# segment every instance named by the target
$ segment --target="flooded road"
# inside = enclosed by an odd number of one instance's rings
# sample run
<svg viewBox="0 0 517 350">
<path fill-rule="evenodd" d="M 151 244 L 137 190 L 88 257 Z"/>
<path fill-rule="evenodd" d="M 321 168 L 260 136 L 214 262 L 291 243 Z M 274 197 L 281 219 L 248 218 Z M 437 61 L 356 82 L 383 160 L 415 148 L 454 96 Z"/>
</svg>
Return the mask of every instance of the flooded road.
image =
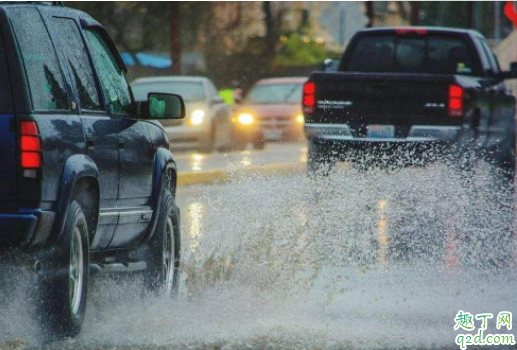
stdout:
<svg viewBox="0 0 517 350">
<path fill-rule="evenodd" d="M 508 311 L 517 312 L 517 282 L 514 259 L 515 243 L 508 233 L 513 226 L 509 194 L 495 187 L 489 171 L 481 167 L 476 172 L 474 181 L 468 181 L 444 165 L 436 164 L 423 168 L 405 168 L 388 172 L 381 170 L 361 172 L 344 165 L 327 178 L 312 180 L 301 174 L 272 177 L 261 175 L 236 177 L 229 184 L 179 187 L 177 196 L 182 218 L 182 279 L 179 296 L 173 301 L 143 297 L 133 283 L 106 279 L 96 281 L 83 331 L 77 339 L 53 344 L 52 348 L 88 349 L 121 348 L 150 349 L 271 349 L 458 348 L 455 343 L 454 319 L 459 310 L 475 313 Z M 489 330 L 496 332 L 494 318 L 488 322 Z"/>
<path fill-rule="evenodd" d="M 263 166 L 273 164 L 278 165 L 302 162 L 306 162 L 307 156 L 307 149 L 306 142 L 301 143 L 273 143 L 267 144 L 264 150 L 259 150 L 247 149 L 239 152 L 219 153 L 214 153 L 208 154 L 202 153 L 180 152 L 182 151 L 173 152 L 179 172 L 184 172 L 188 173 L 195 172 L 201 172 L 225 169 L 229 170 Z"/>
</svg>

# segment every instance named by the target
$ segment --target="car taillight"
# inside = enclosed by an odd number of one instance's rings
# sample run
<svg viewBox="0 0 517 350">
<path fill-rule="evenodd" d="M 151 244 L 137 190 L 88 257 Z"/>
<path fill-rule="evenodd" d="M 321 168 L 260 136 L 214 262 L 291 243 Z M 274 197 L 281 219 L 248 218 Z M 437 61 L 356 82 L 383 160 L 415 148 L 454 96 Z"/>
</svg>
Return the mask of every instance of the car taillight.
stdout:
<svg viewBox="0 0 517 350">
<path fill-rule="evenodd" d="M 307 114 L 311 114 L 314 112 L 315 104 L 316 104 L 315 95 L 316 86 L 314 82 L 309 81 L 304 84 L 303 91 L 303 112 Z"/>
<path fill-rule="evenodd" d="M 449 90 L 448 113 L 449 117 L 462 117 L 464 113 L 464 90 L 461 86 L 453 85 L 449 85 Z"/>
<path fill-rule="evenodd" d="M 20 125 L 20 140 L 21 162 L 21 166 L 24 171 L 24 176 L 29 177 L 35 177 L 35 171 L 29 171 L 42 167 L 41 141 L 38 128 L 36 122 L 32 121 L 22 121 Z"/>
</svg>

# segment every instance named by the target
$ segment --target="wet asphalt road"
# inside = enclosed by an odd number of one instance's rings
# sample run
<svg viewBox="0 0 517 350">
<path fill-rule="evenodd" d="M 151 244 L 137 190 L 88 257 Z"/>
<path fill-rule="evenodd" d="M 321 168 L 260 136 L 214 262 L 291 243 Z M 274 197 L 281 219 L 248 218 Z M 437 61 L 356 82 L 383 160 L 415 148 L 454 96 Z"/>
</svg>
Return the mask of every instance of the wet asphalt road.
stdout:
<svg viewBox="0 0 517 350">
<path fill-rule="evenodd" d="M 272 143 L 266 144 L 266 149 L 259 151 L 255 150 L 250 147 L 244 151 L 238 152 L 220 153 L 216 152 L 209 154 L 200 153 L 193 151 L 172 151 L 176 161 L 179 172 L 200 172 L 227 169 L 241 169 L 249 167 L 254 167 L 272 164 L 288 164 L 293 163 L 306 162 L 307 147 L 306 142 L 300 142 L 298 143 Z"/>
<path fill-rule="evenodd" d="M 454 319 L 459 310 L 475 313 L 510 311 L 517 315 L 517 286 L 514 239 L 498 242 L 510 226 L 511 215 L 505 201 L 507 194 L 493 189 L 489 173 L 482 168 L 477 171 L 475 184 L 467 183 L 446 165 L 435 164 L 428 167 L 408 168 L 387 172 L 381 169 L 366 173 L 342 166 L 327 179 L 310 180 L 303 174 L 237 176 L 229 183 L 198 186 L 179 187 L 177 196 L 182 215 L 182 273 L 180 295 L 174 301 L 142 297 L 131 281 L 126 284 L 109 280 L 96 282 L 83 332 L 76 340 L 53 343 L 50 348 L 61 349 L 421 349 L 439 348 L 456 349 Z M 306 151 L 301 145 L 273 145 L 264 152 L 206 156 L 195 166 L 196 155 L 177 155 L 179 169 L 212 169 L 225 162 L 227 166 L 243 167 L 275 161 L 302 161 Z M 0 324 L 10 330 L 22 344 L 11 348 L 22 348 L 33 340 L 25 322 L 31 311 L 24 312 L 21 298 L 6 311 L 20 316 L 10 318 L 0 315 Z M 498 332 L 494 319 L 489 321 L 487 333 L 514 333 L 516 329 Z M 497 256 L 506 256 L 506 263 L 493 263 Z"/>
</svg>

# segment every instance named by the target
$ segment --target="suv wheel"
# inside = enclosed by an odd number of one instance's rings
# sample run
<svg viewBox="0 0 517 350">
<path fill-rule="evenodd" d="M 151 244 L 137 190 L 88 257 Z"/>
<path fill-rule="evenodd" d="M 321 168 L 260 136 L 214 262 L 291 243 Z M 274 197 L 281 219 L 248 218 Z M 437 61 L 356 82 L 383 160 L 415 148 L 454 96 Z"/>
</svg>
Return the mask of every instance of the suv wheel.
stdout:
<svg viewBox="0 0 517 350">
<path fill-rule="evenodd" d="M 147 269 L 143 272 L 144 276 L 144 283 L 147 290 L 154 292 L 162 293 L 169 296 L 174 296 L 177 292 L 179 285 L 180 247 L 179 220 L 179 216 L 176 210 L 171 193 L 168 190 L 164 192 L 156 229 L 152 238 L 141 250 L 144 260 L 147 264 Z"/>
<path fill-rule="evenodd" d="M 43 270 L 38 277 L 39 283 L 40 310 L 44 323 L 48 326 L 48 330 L 52 337 L 72 337 L 79 333 L 85 316 L 89 275 L 89 246 L 87 222 L 83 211 L 78 201 L 72 201 L 69 208 L 64 228 L 63 234 L 54 250 L 48 252 L 47 256 L 43 260 Z"/>
</svg>

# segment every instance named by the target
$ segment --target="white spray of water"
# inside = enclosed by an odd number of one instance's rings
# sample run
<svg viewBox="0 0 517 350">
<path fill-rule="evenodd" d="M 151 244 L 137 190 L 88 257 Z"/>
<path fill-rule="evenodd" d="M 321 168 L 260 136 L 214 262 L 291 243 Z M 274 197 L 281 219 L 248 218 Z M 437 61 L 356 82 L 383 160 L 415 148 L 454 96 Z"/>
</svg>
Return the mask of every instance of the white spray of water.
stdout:
<svg viewBox="0 0 517 350">
<path fill-rule="evenodd" d="M 110 345 L 132 346 L 136 348 L 163 346 L 174 348 L 195 348 L 210 344 L 223 348 L 397 348 L 454 347 L 454 318 L 459 309 L 474 313 L 508 311 L 516 312 L 514 264 L 505 264 L 511 258 L 513 241 L 509 234 L 513 228 L 511 195 L 495 186 L 489 171 L 481 166 L 468 182 L 451 169 L 438 164 L 423 168 L 408 168 L 390 172 L 376 170 L 365 172 L 342 168 L 323 179 L 311 180 L 302 175 L 274 178 L 258 176 L 236 179 L 231 184 L 209 186 L 180 191 L 177 198 L 186 198 L 182 204 L 183 261 L 181 294 L 176 300 L 143 299 L 136 282 L 120 283 L 105 279 L 96 281 L 82 334 L 75 341 L 55 344 L 56 348 L 99 347 Z"/>
</svg>

